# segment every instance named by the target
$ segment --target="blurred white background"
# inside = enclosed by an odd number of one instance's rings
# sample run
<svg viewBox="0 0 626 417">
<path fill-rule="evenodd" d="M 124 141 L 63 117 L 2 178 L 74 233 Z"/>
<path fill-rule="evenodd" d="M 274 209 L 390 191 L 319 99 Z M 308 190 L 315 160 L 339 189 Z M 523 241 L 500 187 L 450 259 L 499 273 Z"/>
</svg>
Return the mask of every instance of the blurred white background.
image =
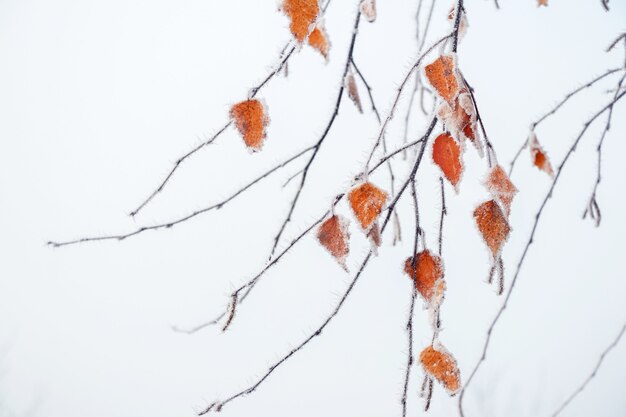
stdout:
<svg viewBox="0 0 626 417">
<path fill-rule="evenodd" d="M 259 95 L 268 103 L 271 119 L 264 152 L 251 155 L 232 129 L 182 167 L 164 193 L 135 220 L 126 216 L 168 172 L 174 159 L 225 123 L 229 106 L 246 97 L 247 91 L 268 73 L 289 36 L 288 23 L 273 1 L 233 0 L 172 1 L 0 0 L 0 416 L 92 417 L 191 416 L 207 403 L 241 390 L 321 323 L 351 279 L 310 236 L 261 281 L 224 335 L 215 327 L 190 336 L 172 332 L 170 325 L 193 326 L 223 311 L 229 293 L 261 268 L 297 184 L 280 187 L 305 162 L 295 163 L 223 208 L 170 230 L 147 233 L 129 240 L 52 249 L 44 243 L 103 233 L 131 231 L 136 226 L 171 219 L 217 201 L 293 152 L 316 141 L 331 114 L 339 85 L 358 1 L 332 0 L 325 23 L 332 42 L 329 64 L 308 47 L 291 59 L 289 78 L 278 77 Z M 598 194 L 604 221 L 599 229 L 580 219 L 596 177 L 596 147 L 603 120 L 591 128 L 566 168 L 546 211 L 509 307 L 497 327 L 487 360 L 466 396 L 468 416 L 548 416 L 591 371 L 601 351 L 614 339 L 626 317 L 624 158 L 626 151 L 626 105 L 620 102 L 605 144 L 603 179 Z M 502 1 L 498 12 L 490 0 L 466 0 L 470 28 L 459 49 L 459 64 L 473 87 L 500 162 L 507 165 L 526 136 L 529 124 L 578 85 L 625 61 L 622 45 L 609 55 L 603 51 L 626 25 L 626 3 L 612 0 L 610 14 L 598 2 L 550 1 L 549 7 L 537 9 L 535 0 Z M 399 206 L 405 240 L 392 248 L 390 234 L 338 317 L 318 339 L 278 370 L 254 394 L 224 408 L 223 416 L 398 416 L 407 348 L 405 329 L 411 285 L 400 266 L 411 250 L 413 222 L 409 197 Z M 441 341 L 456 355 L 464 381 L 480 354 L 487 327 L 502 300 L 484 281 L 489 267 L 488 254 L 474 226 L 471 211 L 487 194 L 481 184 L 486 164 L 469 148 L 459 195 L 447 189 L 449 215 L 446 219 L 444 253 L 448 291 L 443 308 Z M 345 97 L 340 115 L 311 170 L 308 186 L 285 235 L 285 243 L 328 207 L 332 195 L 345 190 L 361 167 L 378 129 L 372 112 L 360 115 Z M 382 114 L 387 114 L 395 89 L 416 56 L 414 17 L 417 1 L 378 1 L 378 21 L 361 24 L 354 60 L 369 79 Z M 562 415 L 566 416 L 626 416 L 626 342 L 612 352 L 588 389 Z M 529 233 L 535 211 L 548 188 L 550 178 L 532 167 L 525 151 L 513 178 L 520 191 L 512 209 L 513 233 L 504 251 L 507 285 Z M 536 132 L 556 166 L 588 117 L 607 102 L 617 77 L 612 77 L 577 98 Z M 435 246 L 440 202 L 437 173 L 428 159 L 419 173 L 419 196 L 429 245 Z M 456 403 L 436 384 L 430 416 L 456 415 Z M 420 305 L 416 312 L 415 349 L 420 350 L 431 340 L 426 315 Z M 437 2 L 430 39 L 447 34 L 448 1 Z M 409 392 L 410 415 L 424 415 L 418 393 L 422 372 L 414 371 Z M 353 272 L 368 248 L 353 223 L 354 242 L 348 264 Z M 405 99 L 387 135 L 391 149 L 401 144 Z M 416 109 L 409 136 L 417 138 L 426 122 Z M 388 188 L 385 169 L 372 180 Z M 407 162 L 396 160 L 400 179 L 406 174 Z M 338 212 L 349 214 L 344 202 Z"/>
</svg>

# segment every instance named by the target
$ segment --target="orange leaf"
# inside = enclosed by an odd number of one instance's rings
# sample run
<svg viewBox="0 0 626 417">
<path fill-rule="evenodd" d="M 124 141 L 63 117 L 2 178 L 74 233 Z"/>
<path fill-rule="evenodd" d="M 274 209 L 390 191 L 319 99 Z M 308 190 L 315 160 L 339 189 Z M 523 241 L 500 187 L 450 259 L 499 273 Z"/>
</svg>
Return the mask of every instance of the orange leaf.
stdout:
<svg viewBox="0 0 626 417">
<path fill-rule="evenodd" d="M 420 354 L 420 361 L 425 372 L 439 381 L 446 389 L 451 396 L 457 393 L 461 386 L 460 377 L 460 373 L 455 358 L 443 347 L 438 342 L 436 347 L 432 345 L 425 348 Z"/>
<path fill-rule="evenodd" d="M 355 78 L 351 71 L 347 73 L 345 81 L 345 88 L 347 89 L 348 95 L 357 108 L 360 113 L 363 113 L 362 107 Z"/>
<path fill-rule="evenodd" d="M 485 242 L 491 251 L 494 260 L 498 258 L 500 252 L 510 233 L 510 227 L 500 207 L 495 200 L 489 200 L 477 207 L 474 211 L 474 217 L 479 230 Z"/>
<path fill-rule="evenodd" d="M 246 145 L 255 152 L 261 149 L 266 135 L 265 129 L 270 119 L 266 115 L 263 103 L 256 99 L 251 99 L 236 104 L 231 108 L 230 115 L 243 138 Z"/>
<path fill-rule="evenodd" d="M 541 6 L 547 7 L 548 5 L 548 0 L 538 0 L 538 7 Z"/>
<path fill-rule="evenodd" d="M 375 0 L 363 0 L 360 4 L 360 10 L 367 20 L 367 21 L 371 23 L 374 22 L 377 16 Z"/>
<path fill-rule="evenodd" d="M 459 92 L 459 84 L 457 75 L 456 60 L 456 54 L 450 54 L 448 55 L 442 55 L 433 62 L 425 67 L 425 74 L 428 80 L 440 97 L 452 106 Z"/>
<path fill-rule="evenodd" d="M 545 172 L 552 177 L 554 176 L 553 168 L 546 154 L 543 149 L 539 143 L 537 138 L 534 132 L 531 132 L 528 142 L 532 160 L 534 165 L 539 169 Z"/>
<path fill-rule="evenodd" d="M 345 260 L 349 252 L 349 241 L 348 220 L 342 216 L 334 215 L 333 216 L 324 221 L 320 226 L 317 233 L 317 237 L 319 241 L 339 263 L 343 268 L 347 270 Z"/>
<path fill-rule="evenodd" d="M 309 45 L 320 52 L 322 56 L 326 59 L 328 59 L 328 54 L 330 46 L 326 31 L 322 25 L 318 24 L 314 29 L 309 36 L 308 41 Z"/>
<path fill-rule="evenodd" d="M 461 158 L 461 150 L 459 145 L 450 134 L 446 132 L 439 135 L 434 141 L 432 151 L 433 161 L 438 165 L 445 176 L 455 188 L 460 180 L 463 169 Z"/>
<path fill-rule="evenodd" d="M 436 306 L 441 302 L 445 290 L 444 271 L 441 259 L 439 256 L 431 254 L 429 250 L 425 250 L 416 254 L 415 262 L 413 257 L 409 257 L 405 262 L 404 269 L 405 273 L 412 279 L 414 279 L 416 288 L 428 304 Z"/>
<path fill-rule="evenodd" d="M 290 30 L 297 41 L 302 43 L 313 30 L 313 26 L 319 14 L 319 5 L 318 0 L 283 0 L 282 7 L 283 12 L 291 19 Z"/>
<path fill-rule="evenodd" d="M 371 226 L 376 221 L 387 199 L 387 194 L 369 182 L 366 182 L 350 191 L 348 198 L 352 209 L 357 219 L 365 231 L 369 232 Z"/>
<path fill-rule="evenodd" d="M 504 170 L 500 165 L 497 165 L 492 168 L 485 182 L 486 186 L 493 198 L 499 201 L 505 209 L 507 216 L 510 214 L 510 206 L 515 195 L 518 191 Z"/>
</svg>

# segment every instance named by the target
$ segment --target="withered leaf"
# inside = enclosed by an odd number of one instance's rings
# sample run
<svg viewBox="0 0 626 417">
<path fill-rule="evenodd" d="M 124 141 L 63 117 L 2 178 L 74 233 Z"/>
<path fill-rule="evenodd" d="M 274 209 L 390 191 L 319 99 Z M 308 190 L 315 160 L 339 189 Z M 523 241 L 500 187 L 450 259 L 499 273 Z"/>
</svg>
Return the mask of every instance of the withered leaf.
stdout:
<svg viewBox="0 0 626 417">
<path fill-rule="evenodd" d="M 425 372 L 439 381 L 446 389 L 451 396 L 457 393 L 461 387 L 460 374 L 456 361 L 452 355 L 444 348 L 437 343 L 437 347 L 432 345 L 425 348 L 420 354 L 420 361 Z"/>
<path fill-rule="evenodd" d="M 434 306 L 439 305 L 442 300 L 445 289 L 444 272 L 443 265 L 440 257 L 432 254 L 429 250 L 425 250 L 416 254 L 415 258 L 409 257 L 405 262 L 404 271 L 410 278 L 414 280 L 415 287 L 427 303 Z"/>
<path fill-rule="evenodd" d="M 433 144 L 432 153 L 433 160 L 440 168 L 444 175 L 452 185 L 456 187 L 460 180 L 463 169 L 461 158 L 461 150 L 459 145 L 455 139 L 448 132 L 438 135 Z"/>
<path fill-rule="evenodd" d="M 367 232 L 378 217 L 387 199 L 387 193 L 378 188 L 370 182 L 365 182 L 350 191 L 348 198 L 353 211 L 362 228 Z"/>
<path fill-rule="evenodd" d="M 345 88 L 347 89 L 348 95 L 351 100 L 355 105 L 360 113 L 363 113 L 362 106 L 355 78 L 352 72 L 353 71 L 349 71 L 346 76 L 345 83 Z"/>
<path fill-rule="evenodd" d="M 533 164 L 539 169 L 545 172 L 552 177 L 554 176 L 554 172 L 551 164 L 546 154 L 541 146 L 538 141 L 536 134 L 532 131 L 528 140 L 528 144 Z"/>
<path fill-rule="evenodd" d="M 455 54 L 441 55 L 433 62 L 425 67 L 425 74 L 429 82 L 443 100 L 449 103 L 452 107 L 459 92 L 459 83 L 457 75 L 456 58 Z"/>
<path fill-rule="evenodd" d="M 371 23 L 374 22 L 377 16 L 376 8 L 376 4 L 375 0 L 362 0 L 360 4 L 360 10 L 364 17 L 365 16 L 366 20 Z"/>
<path fill-rule="evenodd" d="M 478 228 L 485 242 L 490 250 L 494 260 L 498 258 L 503 245 L 508 238 L 511 229 L 502 210 L 495 200 L 489 200 L 478 206 L 474 211 L 474 217 Z"/>
<path fill-rule="evenodd" d="M 514 184 L 511 181 L 509 177 L 500 165 L 496 165 L 491 169 L 485 182 L 485 185 L 494 199 L 500 202 L 500 203 L 505 209 L 507 216 L 510 214 L 510 209 L 513 198 L 518 191 Z"/>
<path fill-rule="evenodd" d="M 236 127 L 242 136 L 247 147 L 253 151 L 257 151 L 261 149 L 266 135 L 265 129 L 269 122 L 263 103 L 259 100 L 255 99 L 249 99 L 236 104 L 232 107 L 230 113 L 231 117 L 234 122 Z"/>
<path fill-rule="evenodd" d="M 339 263 L 343 268 L 347 270 L 345 261 L 347 256 L 349 253 L 349 240 L 350 236 L 348 227 L 349 223 L 347 219 L 339 215 L 333 215 L 322 223 L 318 229 L 317 234 L 318 241 L 322 244 Z"/>
<path fill-rule="evenodd" d="M 330 45 L 327 34 L 322 24 L 318 22 L 318 24 L 314 29 L 309 36 L 308 41 L 309 45 L 318 51 L 326 59 L 328 59 L 328 56 Z"/>
<path fill-rule="evenodd" d="M 281 9 L 291 19 L 290 28 L 293 35 L 298 42 L 302 43 L 307 37 L 313 29 L 313 26 L 318 16 L 320 9 L 318 0 L 283 0 Z"/>
</svg>

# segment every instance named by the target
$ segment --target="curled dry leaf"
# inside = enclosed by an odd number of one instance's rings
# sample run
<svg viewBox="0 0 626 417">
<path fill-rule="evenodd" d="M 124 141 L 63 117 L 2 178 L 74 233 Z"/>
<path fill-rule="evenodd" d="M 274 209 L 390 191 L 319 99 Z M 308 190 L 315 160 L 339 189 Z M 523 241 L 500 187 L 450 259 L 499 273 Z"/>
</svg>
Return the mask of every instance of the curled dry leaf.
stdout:
<svg viewBox="0 0 626 417">
<path fill-rule="evenodd" d="M 351 100 L 355 105 L 360 113 L 363 113 L 362 106 L 355 78 L 351 70 L 346 74 L 345 83 L 345 88 L 347 89 L 348 95 Z"/>
<path fill-rule="evenodd" d="M 231 117 L 234 122 L 236 127 L 242 136 L 247 147 L 253 151 L 257 151 L 261 149 L 266 135 L 266 127 L 269 122 L 263 103 L 257 99 L 252 99 L 243 101 L 234 105 L 231 109 L 230 113 Z"/>
<path fill-rule="evenodd" d="M 439 57 L 433 62 L 425 67 L 425 74 L 430 84 L 437 92 L 440 97 L 447 102 L 450 106 L 454 106 L 455 99 L 459 93 L 459 83 L 457 73 L 457 61 L 456 54 L 447 54 Z"/>
<path fill-rule="evenodd" d="M 538 141 L 537 137 L 534 132 L 531 132 L 528 140 L 528 144 L 533 164 L 539 169 L 545 172 L 552 177 L 554 176 L 553 168 L 546 154 L 541 146 Z"/>
<path fill-rule="evenodd" d="M 367 234 L 367 236 L 371 243 L 373 250 L 376 250 L 376 248 L 380 247 L 382 243 L 382 239 L 380 227 L 377 221 L 372 226 L 370 230 Z"/>
<path fill-rule="evenodd" d="M 442 346 L 438 342 L 436 345 L 432 345 L 425 348 L 420 354 L 420 361 L 425 372 L 430 376 L 438 380 L 446 389 L 450 395 L 456 394 L 461 387 L 460 374 L 456 361 L 452 355 Z"/>
<path fill-rule="evenodd" d="M 501 250 L 509 235 L 511 230 L 507 220 L 502 210 L 495 200 L 489 200 L 478 206 L 474 211 L 474 217 L 478 228 L 485 242 L 490 250 L 494 260 L 498 258 Z"/>
<path fill-rule="evenodd" d="M 448 131 L 450 131 L 453 137 L 460 141 L 470 140 L 474 145 L 482 158 L 483 152 L 482 145 L 478 137 L 476 128 L 477 118 L 475 108 L 470 94 L 466 89 L 462 89 L 456 98 L 453 106 L 444 101 L 440 105 L 437 111 L 437 116 L 443 123 Z"/>
<path fill-rule="evenodd" d="M 515 195 L 518 191 L 514 184 L 513 184 L 503 168 L 498 164 L 491 169 L 485 182 L 485 185 L 492 197 L 500 203 L 504 208 L 507 216 L 509 216 L 512 201 Z"/>
<path fill-rule="evenodd" d="M 301 43 L 306 39 L 314 28 L 313 27 L 318 16 L 320 9 L 318 0 L 283 0 L 281 10 L 291 19 L 290 29 L 296 40 Z"/>
<path fill-rule="evenodd" d="M 463 169 L 461 158 L 461 149 L 458 143 L 450 134 L 446 132 L 439 135 L 433 143 L 432 152 L 433 161 L 439 166 L 444 175 L 448 180 L 456 189 L 461 177 Z"/>
<path fill-rule="evenodd" d="M 462 10 L 461 19 L 459 26 L 459 40 L 461 40 L 465 35 L 467 31 L 468 25 L 469 27 L 466 13 Z M 447 18 L 450 23 L 454 25 L 456 18 L 456 6 L 452 6 L 448 14 Z"/>
<path fill-rule="evenodd" d="M 445 289 L 444 270 L 442 262 L 440 257 L 432 254 L 429 250 L 425 250 L 416 254 L 415 258 L 409 257 L 405 262 L 404 271 L 409 277 L 415 281 L 415 287 L 429 305 L 436 306 L 442 301 Z"/>
<path fill-rule="evenodd" d="M 369 232 L 371 227 L 378 217 L 387 199 L 387 193 L 378 188 L 370 182 L 366 182 L 351 190 L 348 197 L 351 207 L 362 228 L 367 232 Z"/>
<path fill-rule="evenodd" d="M 341 215 L 333 215 L 322 223 L 318 229 L 317 234 L 318 240 L 339 263 L 343 268 L 347 270 L 345 261 L 349 252 L 349 240 L 350 236 L 348 227 L 349 221 Z"/>
<path fill-rule="evenodd" d="M 370 23 L 374 22 L 377 16 L 376 8 L 376 4 L 375 0 L 362 0 L 360 4 L 360 10 L 363 15 L 366 19 Z"/>
<path fill-rule="evenodd" d="M 330 47 L 330 43 L 326 32 L 323 24 L 320 23 L 319 22 L 309 36 L 308 41 L 309 45 L 318 51 L 327 61 Z"/>
</svg>

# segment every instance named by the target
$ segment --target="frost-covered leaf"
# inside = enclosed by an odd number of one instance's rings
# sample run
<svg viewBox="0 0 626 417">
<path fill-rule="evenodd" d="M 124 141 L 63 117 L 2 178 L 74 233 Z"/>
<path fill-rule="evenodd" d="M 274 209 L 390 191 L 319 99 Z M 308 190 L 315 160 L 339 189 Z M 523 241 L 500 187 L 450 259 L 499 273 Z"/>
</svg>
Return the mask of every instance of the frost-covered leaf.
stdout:
<svg viewBox="0 0 626 417">
<path fill-rule="evenodd" d="M 345 83 L 345 87 L 347 90 L 349 97 L 355 105 L 360 113 L 363 113 L 362 106 L 355 78 L 351 70 L 346 74 Z"/>
<path fill-rule="evenodd" d="M 376 4 L 375 0 L 362 0 L 360 4 L 360 10 L 363 15 L 366 19 L 370 23 L 374 22 L 377 16 L 376 8 Z"/>
<path fill-rule="evenodd" d="M 328 61 L 328 56 L 330 45 L 327 34 L 324 27 L 320 22 L 314 29 L 309 36 L 308 41 L 309 45 L 318 51 Z"/>
<path fill-rule="evenodd" d="M 290 29 L 296 40 L 301 43 L 305 40 L 314 28 L 313 27 L 318 16 L 320 9 L 318 0 L 283 0 L 281 9 L 291 19 Z"/>
<path fill-rule="evenodd" d="M 333 215 L 322 223 L 318 229 L 317 234 L 318 240 L 339 263 L 343 268 L 347 270 L 345 261 L 347 256 L 349 253 L 349 240 L 350 236 L 348 227 L 349 221 L 341 215 Z"/>
<path fill-rule="evenodd" d="M 429 305 L 436 306 L 442 301 L 445 289 L 444 272 L 443 264 L 440 257 L 432 254 L 427 249 L 415 255 L 415 261 L 412 256 L 405 260 L 404 271 L 413 280 L 418 291 Z"/>
<path fill-rule="evenodd" d="M 432 152 L 433 161 L 439 166 L 444 175 L 456 189 L 457 185 L 460 181 L 463 170 L 461 158 L 461 149 L 458 143 L 450 134 L 446 132 L 439 135 L 433 143 Z"/>
<path fill-rule="evenodd" d="M 429 82 L 441 98 L 446 101 L 449 105 L 453 106 L 456 98 L 459 92 L 460 85 L 457 73 L 457 62 L 456 54 L 441 55 L 433 62 L 425 67 L 425 74 Z"/>
<path fill-rule="evenodd" d="M 539 169 L 545 172 L 552 177 L 554 176 L 553 168 L 546 154 L 541 146 L 538 141 L 537 137 L 534 132 L 531 132 L 528 140 L 528 144 L 533 164 Z"/>
<path fill-rule="evenodd" d="M 243 101 L 234 105 L 231 109 L 230 113 L 231 117 L 234 122 L 236 127 L 242 136 L 247 147 L 253 151 L 257 151 L 261 149 L 266 135 L 266 127 L 269 123 L 269 119 L 266 113 L 265 107 L 261 101 L 257 99 L 253 99 Z"/>
<path fill-rule="evenodd" d="M 376 250 L 376 248 L 380 247 L 382 243 L 382 239 L 380 227 L 377 221 L 371 227 L 370 231 L 367 234 L 367 236 L 370 241 L 373 250 Z"/>
<path fill-rule="evenodd" d="M 511 181 L 509 177 L 500 165 L 496 165 L 491 169 L 485 182 L 485 185 L 493 198 L 498 201 L 505 209 L 507 216 L 510 214 L 510 209 L 513 198 L 518 191 L 514 184 Z"/>
<path fill-rule="evenodd" d="M 474 217 L 478 228 L 485 242 L 490 250 L 494 260 L 498 258 L 501 250 L 509 235 L 511 230 L 507 220 L 502 210 L 495 200 L 489 200 L 478 206 L 474 211 Z"/>
<path fill-rule="evenodd" d="M 482 145 L 477 134 L 477 114 L 470 94 L 466 89 L 462 89 L 456 99 L 453 106 L 443 101 L 438 108 L 437 113 L 438 118 L 442 121 L 445 126 L 446 130 L 450 131 L 453 137 L 459 141 L 470 140 L 475 146 L 481 157 L 483 156 L 483 152 Z"/>
<path fill-rule="evenodd" d="M 435 344 L 427 347 L 420 353 L 420 361 L 423 368 L 426 373 L 440 382 L 446 389 L 450 395 L 456 394 L 461 387 L 460 373 L 455 359 L 440 343 L 436 342 Z"/>
<path fill-rule="evenodd" d="M 351 190 L 348 196 L 349 202 L 354 213 L 362 228 L 368 233 L 370 229 L 378 217 L 387 199 L 387 193 L 378 188 L 370 182 L 366 182 Z"/>
<path fill-rule="evenodd" d="M 548 0 L 537 0 L 538 6 L 538 7 L 542 6 L 547 7 L 548 5 Z"/>
<path fill-rule="evenodd" d="M 459 23 L 459 40 L 461 40 L 465 35 L 467 31 L 468 26 L 469 26 L 466 13 L 463 10 L 461 14 L 461 19 Z M 454 5 L 450 10 L 447 17 L 449 22 L 454 25 L 456 18 L 456 10 L 458 9 Z"/>
</svg>

